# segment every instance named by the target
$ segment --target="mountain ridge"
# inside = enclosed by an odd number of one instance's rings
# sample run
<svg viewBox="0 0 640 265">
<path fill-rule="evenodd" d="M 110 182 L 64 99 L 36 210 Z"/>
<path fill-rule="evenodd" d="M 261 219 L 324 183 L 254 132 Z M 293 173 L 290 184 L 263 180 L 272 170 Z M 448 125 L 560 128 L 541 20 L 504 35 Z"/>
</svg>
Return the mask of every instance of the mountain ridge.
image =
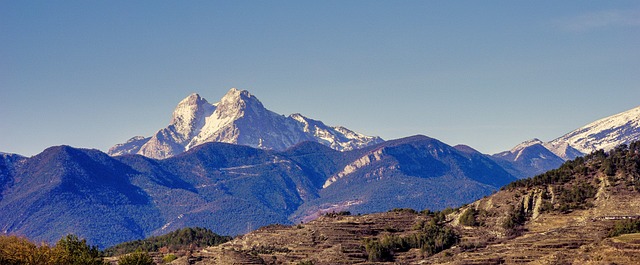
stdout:
<svg viewBox="0 0 640 265">
<path fill-rule="evenodd" d="M 0 228 L 5 233 L 18 233 L 38 241 L 54 242 L 66 233 L 74 233 L 102 247 L 121 242 L 165 233 L 183 227 L 206 227 L 220 234 L 236 235 L 248 232 L 265 225 L 276 223 L 290 224 L 314 218 L 326 211 L 341 209 L 361 213 L 389 210 L 398 206 L 435 209 L 458 205 L 489 194 L 515 179 L 496 164 L 481 154 L 461 152 L 435 139 L 424 136 L 413 136 L 350 151 L 337 151 L 317 142 L 302 142 L 283 151 L 267 150 L 241 145 L 218 142 L 205 143 L 170 158 L 155 159 L 136 154 L 111 156 L 94 149 L 79 149 L 66 146 L 51 147 L 17 165 L 14 172 L 9 174 L 0 201 L 0 211 L 15 213 L 11 215 L 0 215 Z M 331 182 L 329 186 L 323 187 L 332 176 L 336 176 L 351 165 L 377 152 L 380 159 L 367 162 Z"/>
<path fill-rule="evenodd" d="M 113 156 L 128 154 L 139 154 L 149 157 L 163 159 L 179 154 L 201 144 L 209 142 L 222 142 L 238 144 L 264 149 L 271 149 L 281 151 L 303 141 L 317 141 L 339 151 L 351 150 L 382 142 L 382 138 L 369 136 L 355 132 L 341 126 L 327 126 L 323 122 L 311 119 L 297 113 L 286 116 L 280 115 L 265 108 L 261 102 L 253 95 L 247 91 L 231 88 L 218 103 L 211 104 L 196 93 L 190 95 L 179 103 L 173 113 L 169 126 L 160 130 L 151 137 L 134 137 L 124 143 L 118 144 L 109 149 L 107 153 Z"/>
<path fill-rule="evenodd" d="M 608 151 L 622 144 L 628 144 L 633 141 L 640 139 L 640 106 L 632 109 L 597 120 L 563 135 L 551 141 L 544 142 L 536 138 L 520 143 L 510 150 L 491 155 L 511 173 L 522 178 L 533 176 L 558 167 L 564 162 L 602 149 Z M 520 156 L 527 153 L 525 157 Z"/>
<path fill-rule="evenodd" d="M 627 144 L 640 138 L 640 106 L 629 110 L 600 119 L 590 123 L 549 142 L 550 146 L 557 146 L 563 143 L 567 143 L 575 149 L 585 154 L 591 153 L 601 149 L 608 151 L 621 144 Z"/>
</svg>

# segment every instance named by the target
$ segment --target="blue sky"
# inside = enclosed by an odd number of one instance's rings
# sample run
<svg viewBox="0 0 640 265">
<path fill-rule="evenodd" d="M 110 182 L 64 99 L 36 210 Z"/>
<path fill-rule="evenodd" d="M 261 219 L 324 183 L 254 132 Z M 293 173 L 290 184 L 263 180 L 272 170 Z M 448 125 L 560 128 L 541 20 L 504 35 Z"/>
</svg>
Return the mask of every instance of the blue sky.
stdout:
<svg viewBox="0 0 640 265">
<path fill-rule="evenodd" d="M 0 1 L 0 151 L 31 156 L 50 146 L 63 144 L 104 150 L 135 135 L 149 136 L 168 124 L 172 110 L 181 99 L 194 92 L 215 103 L 231 87 L 246 89 L 259 98 L 267 108 L 282 114 L 300 113 L 331 125 L 341 125 L 366 134 L 392 139 L 417 134 L 431 136 L 451 145 L 464 143 L 486 153 L 502 151 L 531 138 L 550 140 L 590 122 L 640 105 L 640 3 L 636 1 L 220 1 L 16 1 Z"/>
</svg>

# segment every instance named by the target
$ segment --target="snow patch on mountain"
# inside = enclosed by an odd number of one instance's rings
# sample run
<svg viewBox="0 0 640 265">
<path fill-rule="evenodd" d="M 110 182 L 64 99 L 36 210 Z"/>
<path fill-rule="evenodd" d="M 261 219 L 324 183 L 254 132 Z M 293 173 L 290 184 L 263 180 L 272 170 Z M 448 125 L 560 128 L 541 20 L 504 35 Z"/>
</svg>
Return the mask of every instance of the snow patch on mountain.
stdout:
<svg viewBox="0 0 640 265">
<path fill-rule="evenodd" d="M 627 144 L 640 138 L 640 106 L 636 108 L 608 117 L 598 120 L 573 131 L 548 143 L 552 148 L 566 144 L 583 153 L 590 153 L 600 149 L 608 151 L 621 144 Z"/>
<path fill-rule="evenodd" d="M 126 143 L 117 144 L 108 150 L 108 154 L 113 156 L 117 156 L 127 154 L 134 154 L 138 153 L 140 149 L 144 144 L 150 140 L 150 137 L 139 136 L 135 136 L 125 142 Z"/>
<path fill-rule="evenodd" d="M 570 145 L 566 142 L 548 142 L 543 144 L 543 146 L 558 156 L 565 160 L 572 160 L 576 158 L 584 155 L 585 153 L 579 151 Z"/>
</svg>

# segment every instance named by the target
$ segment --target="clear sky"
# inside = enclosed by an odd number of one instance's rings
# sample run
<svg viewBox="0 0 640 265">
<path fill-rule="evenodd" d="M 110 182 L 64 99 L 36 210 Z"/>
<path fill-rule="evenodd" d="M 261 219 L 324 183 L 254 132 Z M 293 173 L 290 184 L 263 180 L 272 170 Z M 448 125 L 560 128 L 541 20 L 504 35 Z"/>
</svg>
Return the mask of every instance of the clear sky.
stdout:
<svg viewBox="0 0 640 265">
<path fill-rule="evenodd" d="M 64 144 L 104 150 L 135 135 L 149 136 L 167 125 L 174 107 L 181 99 L 195 92 L 215 103 L 232 87 L 248 90 L 259 98 L 267 108 L 285 115 L 298 112 L 331 125 L 341 125 L 359 132 L 391 139 L 418 134 L 431 136 L 451 145 L 464 143 L 486 153 L 500 152 L 531 138 L 551 140 L 590 122 L 640 105 L 640 1 L 192 1 L 25 1 L 2 0 L 0 4 L 0 151 L 33 156 L 49 146 Z"/>
</svg>

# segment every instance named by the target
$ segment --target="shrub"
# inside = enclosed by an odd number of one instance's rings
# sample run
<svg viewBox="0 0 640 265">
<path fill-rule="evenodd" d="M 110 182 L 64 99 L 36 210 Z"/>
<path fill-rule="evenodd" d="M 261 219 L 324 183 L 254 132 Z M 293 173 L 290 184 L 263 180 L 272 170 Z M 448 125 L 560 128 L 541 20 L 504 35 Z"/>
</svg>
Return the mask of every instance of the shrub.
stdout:
<svg viewBox="0 0 640 265">
<path fill-rule="evenodd" d="M 477 222 L 476 217 L 478 215 L 478 211 L 473 208 L 469 208 L 460 216 L 459 220 L 460 224 L 467 226 L 478 226 L 479 223 Z"/>
<path fill-rule="evenodd" d="M 518 228 L 524 224 L 526 220 L 526 216 L 524 211 L 524 207 L 522 203 L 521 204 L 520 202 L 518 207 L 511 207 L 511 210 L 510 210 L 508 215 L 504 222 L 503 221 L 502 226 L 506 231 L 507 235 L 512 235 L 516 233 Z"/>
<path fill-rule="evenodd" d="M 163 257 L 163 261 L 164 263 L 168 263 L 172 262 L 172 261 L 177 259 L 177 256 L 174 254 L 168 254 Z"/>
<path fill-rule="evenodd" d="M 351 212 L 349 211 L 341 211 L 339 212 L 329 212 L 324 214 L 325 217 L 329 217 L 334 218 L 340 216 L 350 216 L 351 214 Z"/>
<path fill-rule="evenodd" d="M 118 261 L 118 265 L 154 265 L 155 263 L 148 253 L 144 252 L 133 252 L 135 253 L 128 254 L 119 258 Z"/>
<path fill-rule="evenodd" d="M 618 236 L 624 234 L 636 233 L 640 233 L 640 220 L 623 220 L 616 222 L 614 226 L 611 230 L 609 234 L 609 237 L 613 237 Z"/>
<path fill-rule="evenodd" d="M 409 213 L 415 214 L 419 213 L 415 210 L 411 208 L 395 208 L 391 210 L 388 211 L 391 212 L 397 212 L 402 213 L 404 212 Z"/>
<path fill-rule="evenodd" d="M 410 249 L 419 249 L 428 255 L 432 255 L 449 248 L 459 242 L 459 236 L 451 228 L 447 227 L 440 223 L 435 222 L 434 218 L 428 223 L 420 222 L 413 226 L 418 230 L 418 232 L 407 236 L 385 235 L 381 239 L 371 238 L 366 238 L 364 241 L 365 248 L 368 254 L 369 260 L 373 262 L 393 261 L 393 253 L 400 252 L 404 252 Z"/>
<path fill-rule="evenodd" d="M 379 240 L 368 238 L 366 238 L 364 244 L 365 242 L 365 249 L 368 255 L 368 260 L 374 262 L 378 262 L 391 261 L 393 260 L 393 256 L 391 252 L 390 246 L 382 244 Z"/>
</svg>

